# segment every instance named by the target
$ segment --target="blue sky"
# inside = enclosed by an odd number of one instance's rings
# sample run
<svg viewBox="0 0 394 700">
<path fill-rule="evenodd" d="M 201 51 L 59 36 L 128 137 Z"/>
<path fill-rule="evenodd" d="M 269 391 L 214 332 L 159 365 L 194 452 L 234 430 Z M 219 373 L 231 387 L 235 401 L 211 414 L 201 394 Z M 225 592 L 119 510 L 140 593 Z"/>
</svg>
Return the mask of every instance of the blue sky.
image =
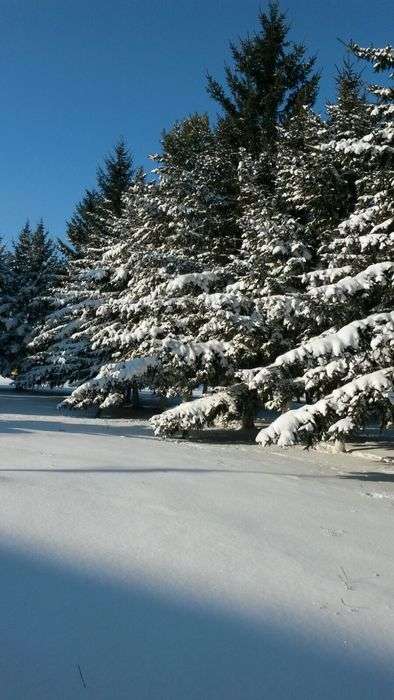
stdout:
<svg viewBox="0 0 394 700">
<path fill-rule="evenodd" d="M 2 98 L 0 116 L 0 230 L 5 240 L 10 240 L 28 217 L 34 223 L 42 216 L 53 235 L 63 235 L 66 221 L 86 187 L 93 187 L 97 165 L 121 135 L 126 138 L 137 162 L 151 169 L 147 155 L 158 150 L 161 130 L 194 111 L 207 111 L 214 117 L 217 110 L 205 92 L 205 75 L 208 69 L 215 77 L 222 78 L 224 61 L 229 58 L 228 42 L 255 29 L 259 3 L 253 0 L 1 0 L 0 25 L 0 90 Z M 322 74 L 320 107 L 325 98 L 333 95 L 335 65 L 339 63 L 344 50 L 337 38 L 345 40 L 352 38 L 362 44 L 384 45 L 390 42 L 394 16 L 392 0 L 283 0 L 282 5 L 292 23 L 292 38 L 305 42 L 311 53 L 316 53 Z"/>
</svg>

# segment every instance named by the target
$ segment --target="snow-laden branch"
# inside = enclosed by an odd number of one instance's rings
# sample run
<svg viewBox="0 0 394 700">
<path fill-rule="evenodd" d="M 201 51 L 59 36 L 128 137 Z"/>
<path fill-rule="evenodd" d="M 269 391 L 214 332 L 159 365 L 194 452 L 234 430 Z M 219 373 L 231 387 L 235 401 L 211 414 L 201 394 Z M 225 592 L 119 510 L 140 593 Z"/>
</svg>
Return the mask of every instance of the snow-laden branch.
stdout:
<svg viewBox="0 0 394 700">
<path fill-rule="evenodd" d="M 317 326 L 325 326 L 331 316 L 335 317 L 336 310 L 347 301 L 352 304 L 357 303 L 357 296 L 362 296 L 378 289 L 392 289 L 394 277 L 394 262 L 388 261 L 369 266 L 361 272 L 352 276 L 348 275 L 332 283 L 315 286 L 317 278 L 312 276 L 303 278 L 308 287 L 307 292 L 301 292 L 269 295 L 255 300 L 256 308 L 260 314 L 265 315 L 268 323 L 280 324 L 285 328 L 292 328 L 297 327 L 299 323 L 309 326 L 311 317 Z M 328 276 L 324 275 L 322 281 L 326 280 Z"/>
<path fill-rule="evenodd" d="M 122 403 L 126 391 L 134 381 L 143 377 L 150 378 L 149 385 L 156 386 L 151 375 L 154 369 L 156 375 L 161 377 L 161 373 L 169 370 L 171 375 L 172 387 L 177 386 L 177 377 L 180 384 L 185 380 L 185 367 L 195 370 L 197 366 L 207 369 L 216 365 L 226 369 L 229 364 L 226 354 L 228 344 L 213 340 L 205 342 L 200 342 L 189 339 L 178 339 L 174 337 L 167 337 L 152 344 L 153 352 L 123 361 L 104 365 L 97 376 L 87 381 L 79 387 L 62 403 L 62 407 L 76 407 L 83 408 L 89 406 L 98 405 L 102 408 L 117 403 Z"/>
<path fill-rule="evenodd" d="M 341 279 L 350 274 L 352 269 L 350 265 L 346 265 L 341 267 L 319 269 L 304 273 L 301 277 L 301 281 L 309 288 L 314 288 L 326 284 L 331 284 Z"/>
<path fill-rule="evenodd" d="M 341 417 L 352 419 L 361 408 L 375 404 L 386 397 L 392 388 L 394 376 L 394 367 L 385 369 L 361 376 L 335 390 L 330 394 L 312 405 L 306 405 L 294 410 L 288 411 L 258 433 L 255 441 L 262 445 L 277 444 L 282 447 L 293 445 L 309 435 L 314 434 L 320 435 L 329 432 L 329 428 Z M 352 421 L 352 425 L 359 423 L 359 419 Z"/>
<path fill-rule="evenodd" d="M 349 47 L 356 56 L 361 59 L 367 60 L 373 64 L 373 67 L 376 72 L 389 69 L 394 66 L 394 48 L 390 45 L 381 48 L 371 47 L 363 47 L 353 42 L 351 42 Z"/>
<path fill-rule="evenodd" d="M 223 277 L 223 272 L 217 271 L 205 271 L 200 273 L 189 273 L 178 276 L 166 283 L 166 291 L 170 294 L 182 291 L 190 286 L 201 289 L 203 291 L 208 292 L 210 289 L 213 283 L 220 281 Z"/>
<path fill-rule="evenodd" d="M 195 400 L 184 403 L 163 413 L 153 417 L 150 421 L 156 435 L 169 435 L 180 432 L 185 433 L 193 429 L 200 429 L 211 425 L 220 417 L 226 421 L 234 420 L 242 418 L 246 420 L 251 417 L 254 409 L 253 403 L 254 399 L 246 384 L 240 383 Z"/>
<path fill-rule="evenodd" d="M 369 290 L 374 286 L 378 284 L 385 286 L 393 283 L 394 269 L 394 263 L 389 261 L 371 265 L 361 272 L 353 276 L 347 276 L 335 283 L 312 288 L 307 293 L 314 298 L 339 299 L 343 297 L 350 296 L 360 292 Z"/>
<path fill-rule="evenodd" d="M 168 435 L 180 432 L 186 432 L 192 429 L 198 429 L 208 426 L 214 422 L 215 418 L 224 413 L 236 415 L 237 408 L 235 398 L 231 396 L 228 391 L 218 391 L 218 392 L 199 399 L 187 402 L 153 417 L 150 421 L 156 435 Z"/>
<path fill-rule="evenodd" d="M 359 347 L 363 336 L 367 331 L 374 337 L 388 332 L 394 338 L 394 312 L 388 313 L 373 314 L 363 319 L 354 321 L 334 332 L 324 333 L 309 340 L 290 351 L 278 356 L 274 363 L 265 367 L 242 371 L 238 373 L 239 377 L 249 383 L 250 388 L 262 390 L 266 388 L 276 381 L 279 373 L 294 366 L 301 367 L 308 367 L 328 358 L 340 358 L 347 351 L 356 351 Z"/>
<path fill-rule="evenodd" d="M 154 356 L 149 357 L 141 357 L 122 362 L 114 363 L 110 363 L 103 366 L 97 376 L 83 384 L 74 391 L 71 396 L 64 400 L 60 405 L 61 408 L 73 408 L 78 407 L 82 408 L 87 406 L 98 405 L 102 406 L 105 396 L 115 388 L 125 386 L 140 378 L 156 367 L 158 363 L 158 358 Z"/>
</svg>

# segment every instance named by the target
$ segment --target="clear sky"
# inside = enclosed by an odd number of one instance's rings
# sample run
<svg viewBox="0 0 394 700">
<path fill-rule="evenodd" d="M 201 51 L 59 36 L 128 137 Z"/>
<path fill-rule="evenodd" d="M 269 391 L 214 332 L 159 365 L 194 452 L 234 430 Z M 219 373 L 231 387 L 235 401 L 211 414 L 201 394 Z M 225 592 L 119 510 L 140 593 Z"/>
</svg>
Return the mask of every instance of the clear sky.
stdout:
<svg viewBox="0 0 394 700">
<path fill-rule="evenodd" d="M 121 135 L 126 138 L 137 162 L 151 169 L 147 155 L 158 150 L 161 130 L 194 111 L 207 111 L 214 117 L 217 110 L 205 92 L 205 75 L 208 69 L 215 77 L 222 78 L 224 61 L 229 58 L 228 42 L 255 29 L 259 3 L 255 0 L 1 0 L 0 7 L 0 152 L 0 233 L 9 241 L 28 218 L 34 223 L 42 216 L 53 235 L 63 235 L 66 221 L 86 187 L 93 187 L 97 165 Z M 384 45 L 393 41 L 394 7 L 392 0 L 281 0 L 292 24 L 292 38 L 305 42 L 311 53 L 316 53 L 322 74 L 320 108 L 324 99 L 333 95 L 335 64 L 340 63 L 344 50 L 337 38 L 355 40 L 362 44 Z"/>
</svg>

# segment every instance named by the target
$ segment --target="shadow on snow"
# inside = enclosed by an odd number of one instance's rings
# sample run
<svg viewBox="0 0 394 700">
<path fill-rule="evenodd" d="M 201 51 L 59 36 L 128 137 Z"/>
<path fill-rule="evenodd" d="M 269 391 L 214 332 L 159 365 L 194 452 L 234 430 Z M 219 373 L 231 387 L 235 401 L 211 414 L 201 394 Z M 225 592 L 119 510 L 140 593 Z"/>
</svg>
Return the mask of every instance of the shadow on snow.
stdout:
<svg viewBox="0 0 394 700">
<path fill-rule="evenodd" d="M 1 700 L 41 700 L 90 698 L 94 700 L 128 700 L 133 697 L 142 700 L 281 700 L 315 698 L 326 700 L 345 697 L 350 700 L 388 700 L 392 698 L 394 678 L 391 660 L 383 658 L 378 660 L 357 644 L 357 651 L 349 641 L 345 649 L 340 633 L 335 640 L 319 639 L 318 634 L 283 626 L 268 617 L 261 622 L 244 619 L 234 611 L 217 608 L 199 599 L 183 598 L 162 588 L 157 590 L 142 582 L 118 583 L 101 574 L 61 563 L 58 558 L 34 557 L 18 549 L 3 545 L 0 550 L 1 587 L 0 666 Z"/>
</svg>

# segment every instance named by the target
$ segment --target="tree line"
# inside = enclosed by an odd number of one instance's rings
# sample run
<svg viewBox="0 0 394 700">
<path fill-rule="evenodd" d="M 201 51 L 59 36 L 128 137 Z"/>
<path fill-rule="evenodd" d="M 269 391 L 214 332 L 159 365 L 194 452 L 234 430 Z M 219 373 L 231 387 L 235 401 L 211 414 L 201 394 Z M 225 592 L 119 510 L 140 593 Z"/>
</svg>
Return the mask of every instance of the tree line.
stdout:
<svg viewBox="0 0 394 700">
<path fill-rule="evenodd" d="M 157 434 L 169 434 L 236 418 L 250 427 L 259 405 L 281 410 L 281 416 L 257 436 L 258 443 L 283 445 L 326 438 L 341 440 L 361 426 L 372 412 L 378 412 L 383 426 L 393 418 L 390 396 L 393 378 L 394 317 L 393 308 L 394 170 L 393 89 L 386 78 L 380 84 L 365 86 L 356 61 L 369 62 L 377 75 L 394 69 L 393 48 L 365 48 L 349 43 L 350 58 L 336 71 L 337 95 L 322 117 L 314 108 L 320 77 L 304 45 L 290 41 L 288 22 L 275 1 L 259 17 L 259 31 L 231 47 L 232 61 L 224 85 L 208 75 L 208 92 L 220 107 L 220 117 L 213 125 L 205 114 L 193 114 L 163 133 L 161 153 L 152 157 L 156 163 L 154 180 L 135 167 L 125 144 L 120 142 L 98 173 L 96 190 L 86 192 L 68 225 L 59 261 L 41 223 L 34 233 L 25 226 L 11 256 L 2 251 L 2 367 L 14 370 L 19 387 L 68 384 L 75 389 L 63 406 L 106 408 L 138 400 L 138 388 L 149 387 L 162 396 L 182 398 L 182 403 L 152 419 Z M 34 272 L 33 240 L 43 262 L 40 274 Z M 193 391 L 200 386 L 202 397 L 191 402 Z M 290 403 L 296 399 L 303 405 L 291 411 Z M 17 258 L 25 259 L 18 273 Z"/>
</svg>

